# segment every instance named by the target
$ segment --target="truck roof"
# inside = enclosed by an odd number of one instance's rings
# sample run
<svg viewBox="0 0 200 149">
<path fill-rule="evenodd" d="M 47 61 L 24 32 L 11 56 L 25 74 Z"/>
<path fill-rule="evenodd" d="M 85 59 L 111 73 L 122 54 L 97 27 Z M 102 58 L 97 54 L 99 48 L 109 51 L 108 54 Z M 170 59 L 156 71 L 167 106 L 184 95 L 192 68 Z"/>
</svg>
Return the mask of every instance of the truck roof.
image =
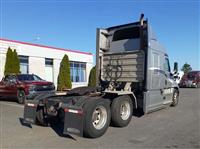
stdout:
<svg viewBox="0 0 200 149">
<path fill-rule="evenodd" d="M 167 55 L 165 47 L 161 44 L 156 36 L 156 35 L 152 28 L 147 19 L 143 21 L 145 22 L 143 23 L 147 24 L 148 30 L 148 34 L 149 38 L 147 39 L 149 39 L 148 46 L 153 49 L 157 49 L 165 54 L 165 56 L 169 57 L 167 56 L 169 55 Z M 124 27 L 129 26 L 133 26 L 131 25 L 135 26 L 140 25 L 140 22 L 138 21 L 136 22 L 130 23 L 119 25 L 106 28 L 109 31 L 115 29 Z"/>
<path fill-rule="evenodd" d="M 139 20 L 138 22 L 129 23 L 115 26 L 109 27 L 105 29 L 110 30 L 117 28 L 119 28 L 132 25 L 139 25 L 140 24 Z M 147 23 L 147 21 L 144 21 L 144 23 Z"/>
</svg>

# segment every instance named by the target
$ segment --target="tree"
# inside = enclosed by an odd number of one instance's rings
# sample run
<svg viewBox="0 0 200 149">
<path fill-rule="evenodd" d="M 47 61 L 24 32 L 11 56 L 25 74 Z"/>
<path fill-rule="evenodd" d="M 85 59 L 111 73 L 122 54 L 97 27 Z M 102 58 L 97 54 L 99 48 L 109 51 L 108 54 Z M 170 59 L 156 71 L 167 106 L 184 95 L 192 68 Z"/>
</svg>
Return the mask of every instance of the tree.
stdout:
<svg viewBox="0 0 200 149">
<path fill-rule="evenodd" d="M 18 74 L 20 73 L 20 61 L 18 57 L 18 55 L 16 51 L 16 49 L 14 49 L 13 54 L 13 63 L 12 61 L 13 67 L 13 73 Z"/>
<path fill-rule="evenodd" d="M 65 54 L 60 64 L 60 66 L 57 84 L 57 89 L 58 91 L 62 91 L 66 89 L 71 89 L 72 86 L 70 76 L 70 65 L 69 60 L 67 55 Z"/>
<path fill-rule="evenodd" d="M 192 69 L 192 68 L 189 64 L 185 63 L 182 67 L 181 70 L 185 73 L 187 73 L 191 71 Z"/>
<path fill-rule="evenodd" d="M 95 66 L 91 69 L 89 77 L 89 81 L 88 86 L 90 86 L 95 87 L 96 85 L 96 66 Z"/>
<path fill-rule="evenodd" d="M 12 66 L 13 53 L 11 48 L 9 47 L 6 54 L 6 60 L 5 64 L 4 75 L 6 75 L 12 73 L 12 69 L 13 65 Z"/>
<path fill-rule="evenodd" d="M 5 66 L 4 75 L 10 74 L 13 73 L 17 74 L 20 73 L 20 63 L 16 50 L 12 51 L 13 50 L 9 47 L 7 51 L 6 58 Z"/>
</svg>

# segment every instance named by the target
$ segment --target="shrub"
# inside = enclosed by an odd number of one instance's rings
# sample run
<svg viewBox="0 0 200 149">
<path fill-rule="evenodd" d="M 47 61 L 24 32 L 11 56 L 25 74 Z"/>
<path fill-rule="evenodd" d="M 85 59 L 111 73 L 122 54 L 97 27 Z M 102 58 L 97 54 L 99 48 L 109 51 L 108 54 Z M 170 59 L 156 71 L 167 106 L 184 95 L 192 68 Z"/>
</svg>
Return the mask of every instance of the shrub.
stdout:
<svg viewBox="0 0 200 149">
<path fill-rule="evenodd" d="M 20 73 L 20 63 L 16 50 L 12 51 L 13 50 L 9 47 L 6 54 L 6 59 L 5 66 L 4 75 L 11 74 L 13 73 L 16 74 Z"/>
<path fill-rule="evenodd" d="M 12 73 L 12 63 L 11 65 L 12 61 L 12 49 L 9 47 L 6 54 L 6 60 L 5 64 L 4 75 L 6 75 Z"/>
<path fill-rule="evenodd" d="M 96 87 L 96 66 L 95 66 L 91 69 L 89 77 L 89 81 L 88 86 Z"/>
<path fill-rule="evenodd" d="M 67 89 L 71 89 L 72 86 L 70 78 L 70 65 L 69 60 L 67 55 L 65 54 L 60 64 L 60 66 L 57 84 L 57 89 L 58 91 L 62 91 Z"/>
<path fill-rule="evenodd" d="M 20 73 L 20 61 L 18 57 L 18 55 L 15 49 L 13 52 L 13 63 L 12 61 L 13 67 L 13 73 L 18 74 Z"/>
</svg>

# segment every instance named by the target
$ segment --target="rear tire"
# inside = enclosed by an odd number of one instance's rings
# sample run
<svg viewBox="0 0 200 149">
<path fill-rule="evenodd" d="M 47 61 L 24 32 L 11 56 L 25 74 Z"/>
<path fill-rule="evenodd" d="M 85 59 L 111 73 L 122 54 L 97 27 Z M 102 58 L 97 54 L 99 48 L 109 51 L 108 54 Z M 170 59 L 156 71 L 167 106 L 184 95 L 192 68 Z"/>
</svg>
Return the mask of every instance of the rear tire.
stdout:
<svg viewBox="0 0 200 149">
<path fill-rule="evenodd" d="M 110 112 L 110 102 L 106 100 L 102 99 L 91 99 L 94 101 L 87 102 L 85 106 L 84 107 L 85 115 L 84 120 L 84 124 L 83 128 L 84 136 L 90 138 L 96 138 L 102 136 L 107 130 L 110 124 L 111 115 Z"/>
<path fill-rule="evenodd" d="M 39 125 L 44 126 L 48 126 L 48 124 L 47 120 L 44 115 L 44 107 L 38 107 L 36 117 L 36 123 Z"/>
<path fill-rule="evenodd" d="M 119 127 L 123 127 L 127 126 L 130 122 L 132 117 L 133 109 L 133 103 L 131 97 L 127 95 L 122 95 L 124 96 L 120 96 L 114 99 L 111 106 L 111 121 L 113 126 Z"/>
<path fill-rule="evenodd" d="M 176 106 L 178 105 L 179 99 L 179 91 L 176 89 L 174 89 L 173 97 L 172 98 L 172 102 L 171 106 L 175 107 Z"/>
<path fill-rule="evenodd" d="M 24 104 L 25 100 L 26 100 L 26 96 L 24 90 L 18 90 L 17 93 L 17 100 L 19 104 Z"/>
</svg>

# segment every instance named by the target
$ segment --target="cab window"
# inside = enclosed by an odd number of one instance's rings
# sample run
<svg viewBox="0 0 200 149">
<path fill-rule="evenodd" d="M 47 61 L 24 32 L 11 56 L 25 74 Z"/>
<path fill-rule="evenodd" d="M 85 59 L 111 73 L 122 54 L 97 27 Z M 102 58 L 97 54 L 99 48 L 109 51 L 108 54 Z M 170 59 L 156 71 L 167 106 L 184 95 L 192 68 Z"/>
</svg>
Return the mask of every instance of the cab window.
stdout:
<svg viewBox="0 0 200 149">
<path fill-rule="evenodd" d="M 164 69 L 166 71 L 170 72 L 170 66 L 168 58 L 165 58 Z"/>
<path fill-rule="evenodd" d="M 115 31 L 115 32 L 113 36 L 113 40 L 111 41 L 115 41 L 129 39 L 139 38 L 140 36 L 140 28 L 138 27 L 133 27 L 129 28 L 122 29 Z"/>
</svg>

